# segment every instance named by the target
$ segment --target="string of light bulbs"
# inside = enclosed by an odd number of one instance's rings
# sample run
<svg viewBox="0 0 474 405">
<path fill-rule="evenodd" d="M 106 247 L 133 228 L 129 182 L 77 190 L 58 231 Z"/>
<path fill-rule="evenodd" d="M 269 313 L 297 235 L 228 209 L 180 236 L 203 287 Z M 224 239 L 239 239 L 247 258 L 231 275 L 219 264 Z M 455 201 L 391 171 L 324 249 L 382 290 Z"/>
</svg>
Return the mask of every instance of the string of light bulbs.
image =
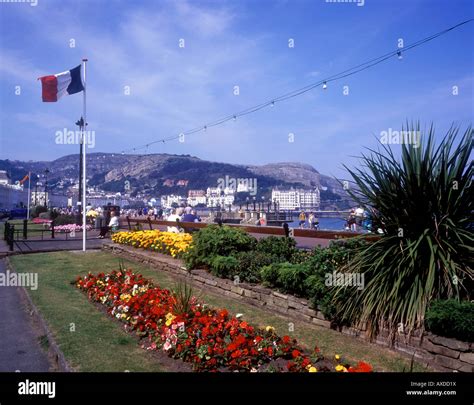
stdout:
<svg viewBox="0 0 474 405">
<path fill-rule="evenodd" d="M 122 154 L 139 150 L 145 149 L 147 154 L 149 147 L 155 144 L 162 143 L 182 138 L 182 137 L 203 131 L 205 132 L 209 128 L 224 124 L 229 121 L 251 114 L 268 107 L 272 107 L 276 104 L 301 95 L 321 86 L 325 91 L 330 83 L 351 76 L 373 67 L 395 56 L 399 59 L 403 59 L 403 53 L 413 49 L 437 38 L 468 23 L 474 21 L 474 19 L 469 19 L 411 44 L 405 47 L 400 48 L 357 65 L 319 81 L 276 97 L 233 114 L 228 115 L 208 123 L 183 132 L 177 135 L 174 135 L 147 143 L 130 149 L 122 150 Z"/>
</svg>

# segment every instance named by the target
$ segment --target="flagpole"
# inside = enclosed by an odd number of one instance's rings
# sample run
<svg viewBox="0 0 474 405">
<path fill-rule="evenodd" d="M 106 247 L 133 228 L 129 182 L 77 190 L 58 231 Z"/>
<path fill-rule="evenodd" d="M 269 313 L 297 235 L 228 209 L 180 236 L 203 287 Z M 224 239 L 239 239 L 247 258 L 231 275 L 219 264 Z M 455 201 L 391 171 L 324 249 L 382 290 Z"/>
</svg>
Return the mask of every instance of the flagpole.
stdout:
<svg viewBox="0 0 474 405">
<path fill-rule="evenodd" d="M 31 219 L 30 218 L 30 209 L 31 191 L 31 170 L 28 174 L 28 183 L 29 181 L 28 190 L 28 196 L 27 213 L 27 220 Z"/>
<path fill-rule="evenodd" d="M 83 116 L 84 122 L 82 128 L 82 136 L 83 164 L 82 162 L 83 170 L 83 174 L 82 179 L 83 183 L 82 192 L 82 202 L 81 207 L 83 211 L 83 221 L 82 219 L 83 227 L 83 251 L 86 252 L 86 188 L 86 147 L 85 128 L 87 127 L 86 104 L 86 64 L 88 59 L 84 58 L 82 59 L 83 67 L 83 88 L 84 86 L 83 95 Z"/>
</svg>

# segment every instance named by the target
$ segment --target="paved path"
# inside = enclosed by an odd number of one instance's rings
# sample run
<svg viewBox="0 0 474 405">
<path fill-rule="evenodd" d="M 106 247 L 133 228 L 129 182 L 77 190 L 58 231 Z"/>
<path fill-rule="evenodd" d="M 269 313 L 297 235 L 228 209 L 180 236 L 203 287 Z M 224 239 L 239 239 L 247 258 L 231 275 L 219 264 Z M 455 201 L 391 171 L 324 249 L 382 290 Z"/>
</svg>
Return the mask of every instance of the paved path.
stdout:
<svg viewBox="0 0 474 405">
<path fill-rule="evenodd" d="M 10 252 L 6 243 L 2 240 L 0 240 L 0 257 L 8 254 L 21 252 L 25 253 L 58 251 L 71 250 L 82 250 L 82 239 L 78 238 L 65 240 L 63 239 L 52 239 L 48 239 L 40 240 L 36 239 L 20 240 L 15 241 L 14 247 L 14 251 Z M 87 249 L 100 249 L 104 241 L 110 241 L 110 239 L 104 239 L 92 238 L 87 240 Z"/>
<path fill-rule="evenodd" d="M 37 240 L 17 241 L 14 247 L 14 251 L 16 252 L 20 251 L 24 253 L 57 251 L 70 250 L 82 250 L 82 239 L 57 240 L 50 239 L 48 240 Z M 88 239 L 86 244 L 87 249 L 100 249 L 104 241 L 110 241 L 110 239 Z"/>
<path fill-rule="evenodd" d="M 20 293 L 16 287 L 0 286 L 0 372 L 12 372 L 19 370 L 22 372 L 45 372 L 49 371 L 49 364 L 46 353 L 41 348 L 29 318 L 25 310 Z M 0 260 L 0 273 L 5 273 L 5 260 Z"/>
</svg>

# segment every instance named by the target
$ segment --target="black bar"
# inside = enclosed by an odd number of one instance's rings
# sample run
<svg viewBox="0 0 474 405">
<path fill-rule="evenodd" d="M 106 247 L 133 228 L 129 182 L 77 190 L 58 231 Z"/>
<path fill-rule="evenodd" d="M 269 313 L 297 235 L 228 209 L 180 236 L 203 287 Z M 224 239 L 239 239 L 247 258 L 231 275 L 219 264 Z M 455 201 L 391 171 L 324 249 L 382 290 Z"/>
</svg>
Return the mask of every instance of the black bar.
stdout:
<svg viewBox="0 0 474 405">
<path fill-rule="evenodd" d="M 128 372 L 106 373 L 34 373 L 23 372 L 19 373 L 3 373 L 0 382 L 0 395 L 4 404 L 44 401 L 46 403 L 70 403 L 72 397 L 79 401 L 91 402 L 91 398 L 109 403 L 121 402 L 129 398 L 136 402 L 137 394 L 142 398 L 156 398 L 157 387 L 163 393 L 179 394 L 188 393 L 194 397 L 201 393 L 213 394 L 227 392 L 235 395 L 237 386 L 242 393 L 252 392 L 290 393 L 301 398 L 301 393 L 305 392 L 328 396 L 337 396 L 341 403 L 359 403 L 350 398 L 362 398 L 364 403 L 383 403 L 385 398 L 391 398 L 395 404 L 406 403 L 451 403 L 472 404 L 473 385 L 471 373 L 307 373 L 303 374 L 291 373 L 178 373 L 150 373 Z M 19 391 L 20 383 L 33 382 L 55 382 L 54 398 L 48 398 L 47 394 L 41 395 L 20 395 Z M 433 391 L 446 393 L 450 391 L 451 395 L 409 395 L 416 391 Z M 413 387 L 413 382 L 424 384 L 423 388 Z M 453 384 L 447 387 L 442 385 L 447 382 Z"/>
<path fill-rule="evenodd" d="M 24 219 L 26 220 L 23 220 L 23 238 L 26 239 L 27 239 L 27 229 L 28 219 Z"/>
<path fill-rule="evenodd" d="M 14 229 L 14 225 L 11 225 L 10 228 L 10 234 L 8 240 L 9 246 L 9 250 L 11 251 L 15 250 L 13 249 L 14 243 L 14 234 L 15 230 Z"/>
</svg>

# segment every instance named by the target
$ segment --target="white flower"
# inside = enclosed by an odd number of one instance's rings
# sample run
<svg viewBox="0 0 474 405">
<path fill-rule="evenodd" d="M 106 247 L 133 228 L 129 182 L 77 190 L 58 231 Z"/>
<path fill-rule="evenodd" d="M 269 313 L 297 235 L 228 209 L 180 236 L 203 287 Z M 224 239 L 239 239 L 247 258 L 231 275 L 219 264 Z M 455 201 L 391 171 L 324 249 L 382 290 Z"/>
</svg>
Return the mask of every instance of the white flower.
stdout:
<svg viewBox="0 0 474 405">
<path fill-rule="evenodd" d="M 242 318 L 243 316 L 243 314 L 242 313 L 238 313 L 238 315 L 237 313 L 235 317 L 238 319 Z"/>
</svg>

